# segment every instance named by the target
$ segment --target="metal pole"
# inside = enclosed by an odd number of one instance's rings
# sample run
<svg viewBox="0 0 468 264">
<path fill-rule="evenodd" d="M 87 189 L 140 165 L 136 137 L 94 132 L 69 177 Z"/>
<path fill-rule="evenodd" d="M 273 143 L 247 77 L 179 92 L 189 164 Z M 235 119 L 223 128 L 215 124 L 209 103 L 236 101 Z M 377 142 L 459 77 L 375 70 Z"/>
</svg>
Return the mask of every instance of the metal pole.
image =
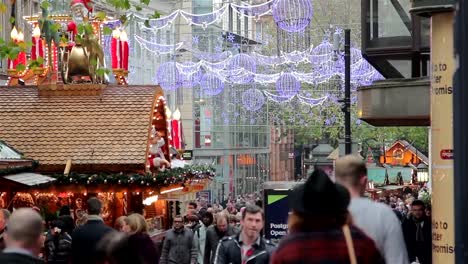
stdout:
<svg viewBox="0 0 468 264">
<path fill-rule="evenodd" d="M 453 102 L 454 146 L 454 194 L 455 216 L 455 242 L 456 246 L 455 257 L 455 263 L 459 264 L 468 263 L 468 228 L 466 224 L 468 221 L 468 191 L 468 178 L 465 176 L 468 171 L 468 163 L 465 161 L 468 156 L 468 137 L 466 137 L 468 130 L 468 90 L 466 89 L 468 84 L 468 77 L 466 73 L 468 69 L 468 51 L 465 46 L 468 41 L 468 2 L 459 0 L 454 35 L 455 55 L 458 60 L 458 65 L 454 77 Z"/>
<path fill-rule="evenodd" d="M 345 33 L 345 93 L 344 104 L 345 110 L 344 108 L 345 126 L 345 155 L 351 154 L 352 150 L 351 129 L 351 118 L 350 107 L 351 87 L 350 83 L 351 73 L 350 69 L 351 69 L 350 40 L 350 34 L 351 30 L 346 28 Z"/>
</svg>

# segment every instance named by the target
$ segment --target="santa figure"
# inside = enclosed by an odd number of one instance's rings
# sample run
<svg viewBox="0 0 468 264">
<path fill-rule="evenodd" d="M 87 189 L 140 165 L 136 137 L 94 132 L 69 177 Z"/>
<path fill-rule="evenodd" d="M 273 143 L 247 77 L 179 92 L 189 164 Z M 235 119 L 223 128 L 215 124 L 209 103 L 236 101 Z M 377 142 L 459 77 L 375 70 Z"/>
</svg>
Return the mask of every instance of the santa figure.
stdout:
<svg viewBox="0 0 468 264">
<path fill-rule="evenodd" d="M 70 9 L 72 17 L 72 21 L 69 22 L 67 26 L 67 31 L 70 32 L 70 40 L 73 42 L 77 33 L 77 26 L 82 23 L 89 18 L 89 15 L 93 12 L 92 1 L 90 0 L 72 0 L 70 3 Z"/>
<path fill-rule="evenodd" d="M 152 130 L 152 134 L 153 136 L 151 146 L 149 150 L 149 160 L 150 170 L 152 170 L 156 168 L 160 170 L 160 171 L 164 171 L 166 167 L 167 168 L 171 167 L 171 163 L 166 159 L 162 150 L 162 148 L 165 144 L 165 141 L 157 131 L 153 128 Z"/>
</svg>

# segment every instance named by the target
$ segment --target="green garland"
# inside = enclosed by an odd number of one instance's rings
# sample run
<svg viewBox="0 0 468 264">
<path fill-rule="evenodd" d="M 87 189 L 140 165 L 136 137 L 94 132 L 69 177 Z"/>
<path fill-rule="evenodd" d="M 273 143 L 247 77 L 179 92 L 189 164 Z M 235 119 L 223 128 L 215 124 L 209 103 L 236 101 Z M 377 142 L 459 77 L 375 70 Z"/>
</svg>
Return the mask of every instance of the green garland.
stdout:
<svg viewBox="0 0 468 264">
<path fill-rule="evenodd" d="M 54 185 L 79 185 L 84 186 L 113 185 L 125 187 L 135 186 L 146 187 L 162 187 L 174 184 L 182 184 L 193 180 L 208 179 L 212 179 L 215 175 L 215 170 L 212 166 L 195 165 L 193 166 L 187 166 L 183 168 L 178 168 L 166 170 L 158 173 L 154 176 L 151 174 L 125 174 L 121 173 L 117 174 L 104 173 L 98 174 L 80 174 L 72 173 L 69 175 L 58 174 L 50 176 L 57 179 L 54 183 Z"/>
</svg>

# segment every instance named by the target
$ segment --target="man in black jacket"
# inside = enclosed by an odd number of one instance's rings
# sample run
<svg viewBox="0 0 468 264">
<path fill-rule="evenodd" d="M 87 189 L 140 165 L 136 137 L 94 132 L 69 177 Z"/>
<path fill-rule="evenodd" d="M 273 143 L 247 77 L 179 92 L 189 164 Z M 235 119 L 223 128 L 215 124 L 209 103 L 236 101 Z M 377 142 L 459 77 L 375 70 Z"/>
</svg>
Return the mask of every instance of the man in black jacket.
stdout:
<svg viewBox="0 0 468 264">
<path fill-rule="evenodd" d="M 45 263 L 37 257 L 41 250 L 43 242 L 42 231 L 43 231 L 42 220 L 41 216 L 34 210 L 27 208 L 23 208 L 15 211 L 8 220 L 7 227 L 5 233 L 5 239 L 6 247 L 0 255 L 0 263 L 5 264 L 41 264 Z"/>
<path fill-rule="evenodd" d="M 264 215 L 262 209 L 257 206 L 250 205 L 245 208 L 242 214 L 241 224 L 242 228 L 241 233 L 233 237 L 223 238 L 219 244 L 216 253 L 214 263 L 219 264 L 268 264 L 270 261 L 270 257 L 275 248 L 272 243 L 260 236 L 260 231 L 262 230 L 264 223 Z"/>
<path fill-rule="evenodd" d="M 415 200 L 411 205 L 411 216 L 407 220 L 403 222 L 403 232 L 410 262 L 414 262 L 417 258 L 421 264 L 432 264 L 432 246 L 431 227 L 431 223 L 430 219 L 426 216 L 425 211 L 425 203 L 419 200 Z"/>
<path fill-rule="evenodd" d="M 92 264 L 99 263 L 102 256 L 99 256 L 96 247 L 99 241 L 109 232 L 113 230 L 104 223 L 103 219 L 99 216 L 102 209 L 102 203 L 98 198 L 94 197 L 87 200 L 88 210 L 88 221 L 82 226 L 76 228 L 72 234 L 72 264 L 84 264 L 82 263 Z"/>
<path fill-rule="evenodd" d="M 228 217 L 226 213 L 221 213 L 216 216 L 216 224 L 207 228 L 206 235 L 205 245 L 204 260 L 203 264 L 213 264 L 215 255 L 216 249 L 220 240 L 225 237 L 233 236 L 233 235 L 237 234 L 238 230 L 233 226 L 229 225 Z"/>
</svg>

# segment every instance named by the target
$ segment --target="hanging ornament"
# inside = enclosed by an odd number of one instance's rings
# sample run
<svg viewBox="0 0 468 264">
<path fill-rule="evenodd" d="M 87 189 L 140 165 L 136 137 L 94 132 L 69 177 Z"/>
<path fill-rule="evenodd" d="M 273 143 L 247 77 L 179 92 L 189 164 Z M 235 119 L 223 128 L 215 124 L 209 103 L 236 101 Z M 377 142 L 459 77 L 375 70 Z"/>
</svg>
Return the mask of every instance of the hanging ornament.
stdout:
<svg viewBox="0 0 468 264">
<path fill-rule="evenodd" d="M 234 56 L 230 60 L 227 68 L 231 71 L 238 71 L 243 75 L 237 74 L 232 75 L 229 79 L 233 79 L 234 82 L 240 84 L 246 84 L 251 82 L 254 80 L 256 71 L 256 63 L 254 59 L 250 56 L 246 54 L 241 53 Z"/>
<path fill-rule="evenodd" d="M 265 97 L 261 91 L 257 89 L 250 89 L 242 93 L 242 102 L 245 108 L 250 111 L 256 111 L 260 109 L 261 109 L 265 102 Z"/>
<path fill-rule="evenodd" d="M 274 20 L 279 28 L 288 32 L 298 32 L 304 30 L 310 23 L 313 16 L 313 9 L 311 0 L 277 0 L 273 5 L 272 11 Z"/>
<path fill-rule="evenodd" d="M 301 87 L 301 83 L 299 82 L 295 76 L 290 73 L 283 73 L 279 78 L 276 83 L 276 89 L 278 93 L 280 96 L 292 98 L 293 97 L 299 92 Z"/>
<path fill-rule="evenodd" d="M 156 77 L 159 84 L 164 90 L 174 90 L 178 89 L 181 85 L 180 75 L 175 62 L 167 62 L 160 65 L 157 72 Z"/>
<path fill-rule="evenodd" d="M 209 72 L 205 74 L 204 74 L 201 81 L 200 86 L 201 86 L 202 94 L 205 96 L 214 96 L 220 94 L 224 89 L 224 83 L 215 73 Z"/>
</svg>

